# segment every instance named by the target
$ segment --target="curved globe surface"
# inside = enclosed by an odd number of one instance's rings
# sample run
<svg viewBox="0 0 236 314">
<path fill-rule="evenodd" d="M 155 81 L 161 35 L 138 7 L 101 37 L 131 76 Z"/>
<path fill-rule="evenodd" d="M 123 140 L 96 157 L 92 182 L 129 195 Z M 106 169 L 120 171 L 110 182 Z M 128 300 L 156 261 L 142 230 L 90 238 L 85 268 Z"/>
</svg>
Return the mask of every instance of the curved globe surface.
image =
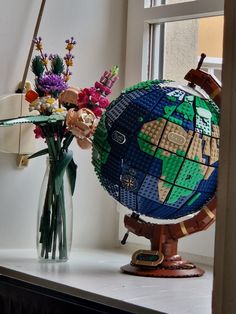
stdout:
<svg viewBox="0 0 236 314">
<path fill-rule="evenodd" d="M 111 104 L 101 119 L 94 135 L 92 161 L 97 175 L 102 185 L 109 193 L 113 197 L 123 205 L 140 214 L 161 219 L 174 219 L 196 212 L 214 196 L 217 183 L 219 147 L 219 108 L 212 100 L 203 98 L 180 87 L 175 87 L 168 81 L 146 81 L 127 89 L 115 100 Z"/>
</svg>

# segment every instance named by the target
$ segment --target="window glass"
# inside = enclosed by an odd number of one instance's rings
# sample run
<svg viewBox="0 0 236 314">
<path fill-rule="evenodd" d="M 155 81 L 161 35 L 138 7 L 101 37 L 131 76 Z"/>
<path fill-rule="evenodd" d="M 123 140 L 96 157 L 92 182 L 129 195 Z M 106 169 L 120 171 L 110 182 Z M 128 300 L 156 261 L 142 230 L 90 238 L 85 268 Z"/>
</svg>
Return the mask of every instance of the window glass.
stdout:
<svg viewBox="0 0 236 314">
<path fill-rule="evenodd" d="M 184 82 L 184 75 L 192 68 L 196 68 L 199 59 L 202 52 L 204 52 L 207 56 L 203 64 L 202 69 L 215 76 L 220 82 L 221 78 L 222 52 L 223 37 L 223 16 L 213 17 L 197 19 L 179 21 L 153 25 L 152 52 L 152 60 L 149 78 L 160 78 L 171 79 L 180 82 Z"/>
</svg>

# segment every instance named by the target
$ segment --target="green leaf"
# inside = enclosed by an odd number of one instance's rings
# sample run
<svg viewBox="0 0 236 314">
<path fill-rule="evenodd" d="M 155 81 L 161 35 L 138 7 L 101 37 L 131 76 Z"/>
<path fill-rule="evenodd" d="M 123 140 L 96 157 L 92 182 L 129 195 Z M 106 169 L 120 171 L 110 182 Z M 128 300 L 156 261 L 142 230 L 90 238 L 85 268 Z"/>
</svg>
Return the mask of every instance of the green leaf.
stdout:
<svg viewBox="0 0 236 314">
<path fill-rule="evenodd" d="M 30 159 L 38 157 L 43 155 L 48 154 L 48 148 L 44 149 L 43 149 L 29 156 L 28 159 Z"/>
<path fill-rule="evenodd" d="M 63 142 L 63 149 L 66 150 L 67 150 L 72 141 L 74 137 L 74 136 L 71 132 L 67 132 L 64 137 L 65 137 L 64 141 Z"/>
<path fill-rule="evenodd" d="M 74 161 L 73 158 L 68 165 L 67 170 L 68 177 L 72 195 L 74 194 L 75 187 L 76 181 L 76 176 L 77 166 Z"/>
<path fill-rule="evenodd" d="M 44 65 L 40 56 L 35 56 L 32 61 L 32 66 L 31 64 L 32 72 L 36 75 L 34 76 L 39 77 L 43 74 L 45 67 L 44 69 Z"/>
<path fill-rule="evenodd" d="M 22 117 L 6 119 L 0 120 L 0 126 L 12 126 L 16 124 L 33 123 L 34 119 L 34 116 L 29 116 L 25 117 Z"/>
<path fill-rule="evenodd" d="M 46 140 L 48 146 L 49 154 L 52 158 L 56 159 L 57 155 L 57 150 L 55 144 L 54 137 L 50 136 L 48 136 L 47 135 Z"/>
<path fill-rule="evenodd" d="M 67 151 L 69 152 L 63 152 L 61 157 L 59 161 L 57 161 L 55 168 L 55 189 L 56 195 L 59 195 L 63 182 L 63 177 L 66 169 L 68 165 L 71 161 L 73 157 L 73 155 L 72 151 Z"/>
<path fill-rule="evenodd" d="M 24 116 L 16 118 L 6 119 L 0 120 L 0 126 L 12 126 L 16 124 L 20 124 L 31 123 L 37 124 L 45 122 L 46 123 L 55 123 L 59 121 L 62 121 L 66 118 L 62 115 L 58 114 L 53 114 L 49 116 L 40 115 L 26 116 Z"/>
<path fill-rule="evenodd" d="M 54 74 L 59 75 L 63 73 L 64 69 L 63 59 L 60 56 L 56 55 L 53 59 L 51 63 L 51 69 Z"/>
</svg>

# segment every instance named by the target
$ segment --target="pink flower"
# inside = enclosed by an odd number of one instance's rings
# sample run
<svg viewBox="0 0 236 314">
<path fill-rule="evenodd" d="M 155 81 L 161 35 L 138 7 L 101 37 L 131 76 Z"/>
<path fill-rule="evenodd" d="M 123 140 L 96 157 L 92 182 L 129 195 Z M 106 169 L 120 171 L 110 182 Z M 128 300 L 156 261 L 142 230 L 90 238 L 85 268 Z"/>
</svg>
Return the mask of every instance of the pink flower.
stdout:
<svg viewBox="0 0 236 314">
<path fill-rule="evenodd" d="M 108 87 L 99 82 L 96 82 L 95 84 L 95 88 L 99 90 L 101 90 L 101 92 L 107 94 L 105 95 L 109 95 L 111 93 L 111 89 Z"/>
<path fill-rule="evenodd" d="M 34 130 L 35 136 L 36 139 L 41 138 L 45 138 L 44 134 L 43 133 L 41 128 L 39 127 L 41 126 L 36 126 Z"/>
<path fill-rule="evenodd" d="M 90 94 L 90 88 L 85 88 L 81 91 L 83 91 L 83 93 L 89 96 Z"/>
<path fill-rule="evenodd" d="M 96 92 L 95 92 L 91 94 L 91 101 L 92 103 L 96 103 L 100 101 L 100 97 L 101 97 L 100 93 Z"/>
<path fill-rule="evenodd" d="M 96 81 L 95 84 L 95 88 L 97 89 L 101 89 L 103 85 L 102 83 Z"/>
<path fill-rule="evenodd" d="M 92 110 L 96 117 L 99 118 L 102 116 L 102 112 L 103 113 L 101 108 L 100 107 L 96 107 L 96 108 Z"/>
<path fill-rule="evenodd" d="M 80 91 L 78 95 L 78 100 L 77 102 L 80 108 L 85 107 L 86 107 L 89 102 L 89 97 L 86 90 L 84 89 L 85 90 Z"/>
<path fill-rule="evenodd" d="M 102 76 L 101 75 L 100 82 L 106 80 L 109 75 L 109 72 L 107 71 L 106 70 Z"/>
<path fill-rule="evenodd" d="M 111 93 L 111 88 L 114 83 L 118 78 L 117 76 L 118 72 L 118 67 L 116 66 L 109 71 L 105 71 L 99 82 L 95 82 L 94 87 L 86 88 L 85 88 L 79 92 L 77 102 L 78 106 L 80 109 L 85 108 L 87 108 L 93 111 L 97 118 L 101 117 L 104 110 L 109 104 L 109 100 L 105 97 Z"/>
<path fill-rule="evenodd" d="M 109 100 L 107 98 L 103 97 L 102 96 L 99 100 L 99 104 L 101 108 L 106 108 L 109 104 Z"/>
<path fill-rule="evenodd" d="M 97 92 L 95 87 L 90 87 L 88 90 L 90 95 L 91 95 Z"/>
</svg>

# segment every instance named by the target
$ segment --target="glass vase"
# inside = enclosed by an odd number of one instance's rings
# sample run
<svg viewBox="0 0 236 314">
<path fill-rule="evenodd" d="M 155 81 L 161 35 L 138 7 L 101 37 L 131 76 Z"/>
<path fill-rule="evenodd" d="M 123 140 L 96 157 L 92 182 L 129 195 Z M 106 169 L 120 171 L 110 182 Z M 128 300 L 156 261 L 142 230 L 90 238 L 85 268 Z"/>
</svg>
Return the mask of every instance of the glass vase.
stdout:
<svg viewBox="0 0 236 314">
<path fill-rule="evenodd" d="M 57 171 L 58 161 L 48 157 L 47 160 L 46 170 L 44 176 L 40 191 L 37 224 L 37 247 L 38 257 L 40 261 L 57 262 L 64 262 L 68 260 L 71 248 L 72 238 L 73 208 L 71 187 L 68 179 L 67 168 L 60 177 L 56 176 Z"/>
</svg>

